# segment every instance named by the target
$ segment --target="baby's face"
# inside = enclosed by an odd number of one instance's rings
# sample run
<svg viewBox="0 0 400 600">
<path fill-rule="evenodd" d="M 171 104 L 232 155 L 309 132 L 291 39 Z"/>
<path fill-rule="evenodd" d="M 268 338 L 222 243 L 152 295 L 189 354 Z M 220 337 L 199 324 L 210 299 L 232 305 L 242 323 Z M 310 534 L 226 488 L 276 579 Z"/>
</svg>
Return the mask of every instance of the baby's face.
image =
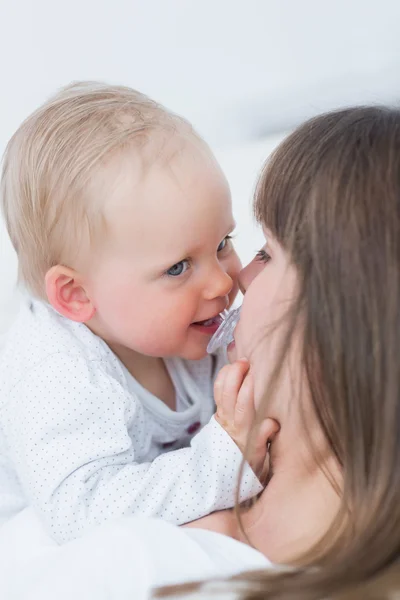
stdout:
<svg viewBox="0 0 400 600">
<path fill-rule="evenodd" d="M 112 186 L 105 184 L 100 192 L 108 194 L 105 209 L 107 236 L 92 259 L 86 276 L 87 290 L 96 310 L 92 325 L 108 343 L 153 356 L 178 356 L 188 359 L 197 359 L 205 356 L 207 344 L 219 324 L 212 320 L 233 302 L 237 292 L 237 278 L 241 265 L 229 236 L 234 228 L 229 187 L 215 159 L 204 145 L 194 139 L 183 139 L 176 136 L 164 145 L 159 155 L 138 161 L 137 152 L 128 152 L 107 167 L 107 178 L 112 177 Z"/>
</svg>

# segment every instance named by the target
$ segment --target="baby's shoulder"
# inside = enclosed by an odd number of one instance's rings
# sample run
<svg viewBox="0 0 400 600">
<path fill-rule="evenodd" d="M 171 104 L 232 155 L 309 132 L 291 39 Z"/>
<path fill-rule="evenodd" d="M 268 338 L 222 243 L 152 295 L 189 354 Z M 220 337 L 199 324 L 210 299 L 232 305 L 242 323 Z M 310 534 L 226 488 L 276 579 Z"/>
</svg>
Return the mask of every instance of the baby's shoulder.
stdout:
<svg viewBox="0 0 400 600">
<path fill-rule="evenodd" d="M 85 368 L 114 369 L 116 359 L 103 341 L 92 333 L 85 325 L 67 320 L 43 302 L 28 299 L 24 304 L 15 322 L 8 332 L 5 343 L 0 355 L 0 398 L 5 399 L 13 388 L 21 382 L 29 380 L 33 373 L 42 370 L 75 370 L 73 365 L 79 365 L 79 371 L 83 372 Z"/>
</svg>

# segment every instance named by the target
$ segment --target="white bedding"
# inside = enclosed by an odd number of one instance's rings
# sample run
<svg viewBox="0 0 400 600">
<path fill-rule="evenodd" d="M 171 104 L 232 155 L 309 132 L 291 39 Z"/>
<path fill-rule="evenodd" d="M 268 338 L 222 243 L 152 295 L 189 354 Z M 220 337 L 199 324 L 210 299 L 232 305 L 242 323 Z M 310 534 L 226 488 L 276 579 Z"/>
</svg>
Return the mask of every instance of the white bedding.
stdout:
<svg viewBox="0 0 400 600">
<path fill-rule="evenodd" d="M 250 547 L 222 535 L 197 529 L 180 528 L 158 520 L 139 517 L 126 517 L 99 527 L 83 537 L 59 547 L 47 535 L 31 509 L 26 509 L 0 528 L 0 599 L 5 600 L 143 600 L 150 597 L 152 589 L 158 586 L 227 576 L 246 570 L 271 567 L 265 557 Z"/>
</svg>

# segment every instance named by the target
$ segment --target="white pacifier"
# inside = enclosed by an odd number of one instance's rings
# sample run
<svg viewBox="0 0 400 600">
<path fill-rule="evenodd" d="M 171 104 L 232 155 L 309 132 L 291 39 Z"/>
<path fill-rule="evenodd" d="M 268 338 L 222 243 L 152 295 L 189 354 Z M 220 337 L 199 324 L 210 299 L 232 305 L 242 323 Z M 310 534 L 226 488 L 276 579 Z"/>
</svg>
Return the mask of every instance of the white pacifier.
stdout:
<svg viewBox="0 0 400 600">
<path fill-rule="evenodd" d="M 224 319 L 219 327 L 211 339 L 207 347 L 207 351 L 210 355 L 220 348 L 228 346 L 234 339 L 233 333 L 239 320 L 241 307 L 229 311 L 225 311 L 221 315 Z"/>
</svg>

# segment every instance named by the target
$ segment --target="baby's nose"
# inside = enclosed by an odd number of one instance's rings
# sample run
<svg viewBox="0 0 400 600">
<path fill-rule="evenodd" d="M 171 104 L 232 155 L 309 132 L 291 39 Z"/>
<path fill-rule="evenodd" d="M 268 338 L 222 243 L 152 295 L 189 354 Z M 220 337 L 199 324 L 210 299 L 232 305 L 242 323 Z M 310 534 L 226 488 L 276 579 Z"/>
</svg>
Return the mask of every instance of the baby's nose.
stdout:
<svg viewBox="0 0 400 600">
<path fill-rule="evenodd" d="M 208 285 L 206 289 L 205 294 L 206 299 L 214 299 L 212 298 L 227 296 L 230 292 L 233 286 L 233 280 L 227 272 L 220 268 L 219 268 L 209 277 Z"/>
</svg>

